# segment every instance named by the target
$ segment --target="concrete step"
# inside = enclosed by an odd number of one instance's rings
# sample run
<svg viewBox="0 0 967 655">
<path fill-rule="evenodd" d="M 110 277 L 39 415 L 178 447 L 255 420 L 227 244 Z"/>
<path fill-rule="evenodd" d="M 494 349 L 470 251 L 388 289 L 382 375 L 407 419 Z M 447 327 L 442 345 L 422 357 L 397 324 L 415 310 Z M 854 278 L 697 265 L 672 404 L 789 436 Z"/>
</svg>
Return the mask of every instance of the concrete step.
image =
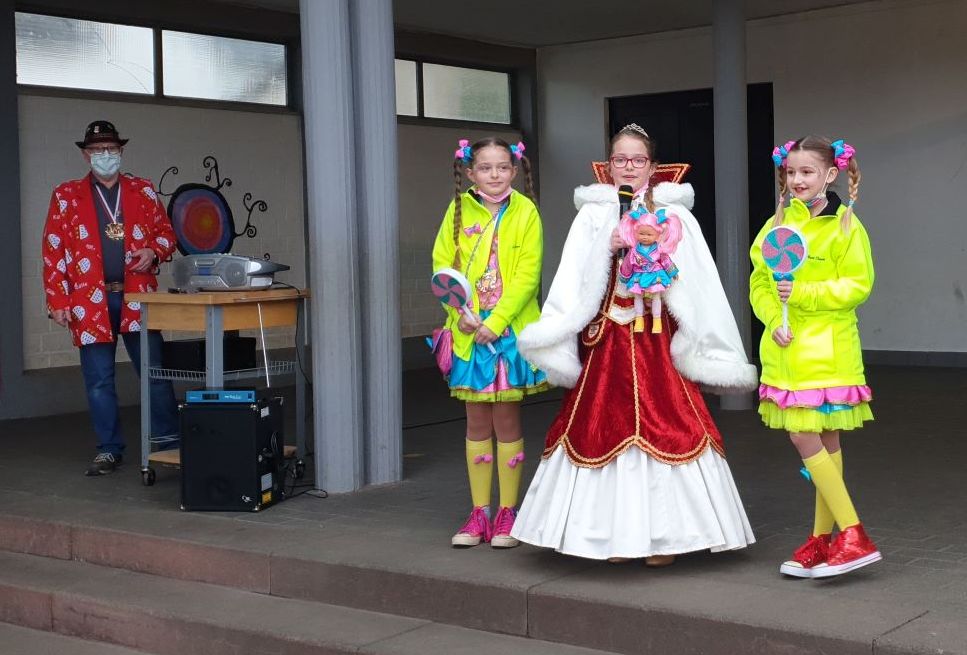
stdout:
<svg viewBox="0 0 967 655">
<path fill-rule="evenodd" d="M 327 655 L 361 653 L 370 655 L 463 654 L 486 652 L 492 655 L 531 653 L 538 655 L 606 655 L 602 651 L 442 625 L 422 620 L 313 602 L 281 598 L 203 583 L 175 580 L 77 562 L 12 553 L 0 553 L 0 621 L 88 640 L 104 642 L 159 655 L 237 655 L 241 653 L 271 653 L 275 655 Z"/>
<path fill-rule="evenodd" d="M 146 655 L 145 651 L 138 651 L 123 647 L 66 636 L 46 631 L 32 629 L 0 622 L 0 655 Z"/>
<path fill-rule="evenodd" d="M 40 502 L 26 506 L 34 515 L 0 513 L 0 550 L 82 562 L 178 581 L 228 586 L 227 592 L 254 592 L 299 602 L 365 610 L 417 620 L 631 655 L 645 652 L 695 654 L 769 653 L 784 649 L 798 653 L 884 653 L 941 652 L 967 655 L 965 629 L 960 622 L 934 616 L 923 605 L 872 595 L 862 600 L 835 593 L 846 584 L 862 584 L 888 574 L 888 569 L 874 569 L 843 582 L 788 581 L 776 588 L 752 581 L 738 560 L 720 566 L 714 579 L 699 555 L 683 559 L 670 569 L 648 570 L 637 564 L 613 566 L 562 557 L 527 547 L 500 553 L 488 548 L 458 551 L 417 539 L 404 540 L 390 530 L 383 541 L 352 535 L 320 536 L 170 512 L 159 524 L 135 510 L 128 515 L 107 515 L 117 529 L 99 527 L 106 515 L 99 508 L 90 518 L 81 504 L 69 523 L 46 514 L 65 511 Z M 915 645 L 920 634 L 927 635 L 919 651 Z M 778 560 L 786 551 L 779 548 L 773 557 Z"/>
</svg>

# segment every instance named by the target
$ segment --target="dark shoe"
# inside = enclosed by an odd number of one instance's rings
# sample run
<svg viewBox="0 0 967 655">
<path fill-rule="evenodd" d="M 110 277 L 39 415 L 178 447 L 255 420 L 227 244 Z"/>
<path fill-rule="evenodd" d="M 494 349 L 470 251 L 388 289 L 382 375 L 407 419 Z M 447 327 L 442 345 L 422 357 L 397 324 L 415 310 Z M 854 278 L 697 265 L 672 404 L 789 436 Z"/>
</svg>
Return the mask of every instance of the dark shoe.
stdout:
<svg viewBox="0 0 967 655">
<path fill-rule="evenodd" d="M 94 459 L 92 463 L 88 468 L 86 472 L 86 476 L 93 476 L 106 475 L 114 472 L 121 464 L 123 456 L 110 453 L 100 453 Z"/>
</svg>

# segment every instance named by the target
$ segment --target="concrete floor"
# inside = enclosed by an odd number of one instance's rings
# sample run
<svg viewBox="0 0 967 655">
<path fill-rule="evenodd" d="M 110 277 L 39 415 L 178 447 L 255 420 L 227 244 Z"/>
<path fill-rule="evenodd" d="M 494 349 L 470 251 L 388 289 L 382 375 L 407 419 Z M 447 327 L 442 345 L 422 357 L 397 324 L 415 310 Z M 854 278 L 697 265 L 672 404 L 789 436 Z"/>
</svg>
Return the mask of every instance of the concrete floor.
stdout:
<svg viewBox="0 0 967 655">
<path fill-rule="evenodd" d="M 664 570 L 648 570 L 636 564 L 616 566 L 584 561 L 529 547 L 499 552 L 486 547 L 458 551 L 449 547 L 449 538 L 467 515 L 469 501 L 463 459 L 462 405 L 447 398 L 445 387 L 431 370 L 408 373 L 404 381 L 405 482 L 324 499 L 304 494 L 258 514 L 180 513 L 178 471 L 160 471 L 155 487 L 141 486 L 135 441 L 127 463 L 115 475 L 94 479 L 82 475 L 93 453 L 93 437 L 85 414 L 0 422 L 0 513 L 99 525 L 115 529 L 255 549 L 450 580 L 454 583 L 553 594 L 554 603 L 525 605 L 525 613 L 561 614 L 561 620 L 545 619 L 543 633 L 530 636 L 620 652 L 633 652 L 649 630 L 640 626 L 589 641 L 582 636 L 588 625 L 620 611 L 644 608 L 716 622 L 800 632 L 812 639 L 871 640 L 900 652 L 967 652 L 967 484 L 963 481 L 967 452 L 967 373 L 963 369 L 873 367 L 869 372 L 876 422 L 844 440 L 847 480 L 861 518 L 886 560 L 843 578 L 821 581 L 783 579 L 776 567 L 810 531 L 814 489 L 798 475 L 799 462 L 785 435 L 765 429 L 754 412 L 712 412 L 725 438 L 728 458 L 758 541 L 745 551 L 721 554 L 695 553 Z M 524 406 L 523 417 L 527 442 L 525 481 L 531 477 L 543 443 L 544 432 L 558 408 L 559 392 L 552 392 Z M 452 620 L 462 625 L 516 634 L 516 607 L 493 607 L 494 616 Z M 124 410 L 124 423 L 129 435 L 137 434 L 137 412 Z M 572 608 L 583 608 L 577 620 Z"/>
</svg>

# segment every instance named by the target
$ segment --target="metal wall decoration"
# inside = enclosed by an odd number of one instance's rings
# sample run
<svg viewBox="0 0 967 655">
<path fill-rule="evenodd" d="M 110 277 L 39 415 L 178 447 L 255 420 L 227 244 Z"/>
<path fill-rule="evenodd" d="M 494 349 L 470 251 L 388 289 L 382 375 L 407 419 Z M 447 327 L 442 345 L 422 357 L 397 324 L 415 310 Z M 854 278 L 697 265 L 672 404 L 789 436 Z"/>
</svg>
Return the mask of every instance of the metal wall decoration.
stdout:
<svg viewBox="0 0 967 655">
<path fill-rule="evenodd" d="M 170 198 L 167 208 L 170 219 L 178 240 L 178 249 L 183 255 L 222 253 L 230 252 L 235 238 L 244 235 L 253 239 L 258 231 L 251 221 L 253 211 L 267 212 L 268 206 L 264 200 L 253 200 L 252 193 L 244 193 L 243 204 L 247 212 L 246 223 L 241 231 L 235 232 L 235 223 L 231 207 L 220 191 L 223 187 L 229 187 L 233 184 L 230 178 L 221 178 L 216 158 L 210 155 L 203 158 L 203 166 L 207 172 L 204 183 L 188 183 L 180 185 L 170 194 L 162 190 L 166 176 L 170 173 L 177 176 L 179 169 L 175 166 L 169 167 L 162 176 L 158 186 L 158 193 Z M 211 183 L 214 176 L 214 187 Z"/>
</svg>

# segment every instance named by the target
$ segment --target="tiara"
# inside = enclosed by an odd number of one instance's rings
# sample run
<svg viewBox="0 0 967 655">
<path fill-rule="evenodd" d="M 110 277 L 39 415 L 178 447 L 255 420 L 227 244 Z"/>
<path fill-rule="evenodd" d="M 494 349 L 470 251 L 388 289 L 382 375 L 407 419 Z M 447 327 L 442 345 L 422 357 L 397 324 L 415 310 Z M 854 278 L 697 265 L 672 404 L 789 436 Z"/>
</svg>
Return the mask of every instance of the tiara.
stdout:
<svg viewBox="0 0 967 655">
<path fill-rule="evenodd" d="M 635 123 L 631 123 L 623 127 L 619 132 L 620 133 L 630 131 L 640 134 L 645 137 L 650 139 L 650 137 L 646 131 L 642 127 Z"/>
</svg>

